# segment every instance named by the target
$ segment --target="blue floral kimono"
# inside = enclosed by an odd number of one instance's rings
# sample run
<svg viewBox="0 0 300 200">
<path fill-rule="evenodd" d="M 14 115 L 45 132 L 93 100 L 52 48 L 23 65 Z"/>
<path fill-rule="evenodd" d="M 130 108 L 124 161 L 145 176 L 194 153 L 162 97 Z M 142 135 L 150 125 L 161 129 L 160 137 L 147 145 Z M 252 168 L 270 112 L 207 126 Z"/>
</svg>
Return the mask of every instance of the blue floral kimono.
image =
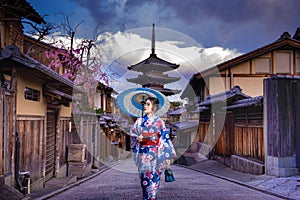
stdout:
<svg viewBox="0 0 300 200">
<path fill-rule="evenodd" d="M 146 114 L 143 118 L 138 118 L 135 123 L 131 131 L 131 147 L 133 151 L 134 155 L 134 159 L 135 163 L 138 167 L 139 172 L 141 180 L 141 184 L 143 192 L 143 199 L 156 199 L 156 195 L 159 187 L 160 181 L 160 176 L 162 172 L 165 167 L 165 160 L 175 158 L 176 154 L 168 132 L 166 128 L 163 120 L 156 116 L 150 120 Z M 136 138 L 141 134 L 143 134 L 143 139 L 140 143 Z"/>
</svg>

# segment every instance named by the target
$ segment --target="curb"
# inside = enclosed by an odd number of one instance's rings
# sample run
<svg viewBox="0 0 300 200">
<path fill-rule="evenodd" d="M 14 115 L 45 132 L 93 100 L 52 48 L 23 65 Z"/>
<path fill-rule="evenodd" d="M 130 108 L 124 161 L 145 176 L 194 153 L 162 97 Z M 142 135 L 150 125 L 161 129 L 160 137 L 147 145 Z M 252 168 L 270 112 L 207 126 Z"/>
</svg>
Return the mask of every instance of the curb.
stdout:
<svg viewBox="0 0 300 200">
<path fill-rule="evenodd" d="M 43 200 L 48 199 L 65 191 L 71 188 L 79 185 L 91 179 L 108 170 L 112 167 L 113 167 L 119 164 L 117 163 L 113 164 L 112 165 L 103 167 L 104 168 L 94 174 L 87 177 L 79 180 L 74 183 L 68 185 L 63 187 L 63 188 L 56 190 L 55 191 L 40 197 L 34 199 L 37 200 Z"/>
<path fill-rule="evenodd" d="M 264 189 L 258 188 L 240 181 L 236 180 L 226 177 L 211 173 L 206 171 L 193 168 L 191 168 L 187 166 L 176 164 L 177 166 L 182 167 L 195 171 L 203 173 L 217 178 L 225 180 L 230 182 L 235 183 L 248 188 L 262 192 L 266 194 L 267 194 L 278 197 L 283 199 L 290 200 L 297 200 L 286 196 L 269 191 Z"/>
</svg>

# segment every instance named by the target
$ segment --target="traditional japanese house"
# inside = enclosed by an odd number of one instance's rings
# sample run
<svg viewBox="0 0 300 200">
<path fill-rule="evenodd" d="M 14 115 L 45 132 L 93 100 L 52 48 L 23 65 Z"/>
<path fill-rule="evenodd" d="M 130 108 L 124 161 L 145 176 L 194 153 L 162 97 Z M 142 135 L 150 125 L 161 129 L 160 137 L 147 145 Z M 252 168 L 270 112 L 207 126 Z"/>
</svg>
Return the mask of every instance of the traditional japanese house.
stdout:
<svg viewBox="0 0 300 200">
<path fill-rule="evenodd" d="M 19 1 L 2 1 L 0 12 L 0 33 L 1 37 L 0 50 L 0 68 L 1 92 L 0 104 L 1 110 L 0 123 L 2 128 L 0 132 L 0 180 L 7 185 L 20 189 L 19 178 L 21 172 L 30 176 L 30 183 L 31 187 L 43 187 L 45 182 L 53 177 L 67 176 L 68 158 L 68 145 L 75 143 L 82 143 L 90 145 L 95 143 L 89 142 L 96 139 L 89 136 L 95 136 L 101 130 L 96 126 L 100 124 L 98 120 L 92 125 L 83 124 L 75 129 L 72 114 L 72 102 L 74 92 L 81 94 L 87 93 L 76 87 L 72 81 L 62 76 L 62 69 L 53 70 L 46 65 L 51 61 L 45 59 L 45 51 L 58 49 L 23 34 L 21 19 L 25 18 L 39 24 L 45 22 L 42 18 L 26 0 Z M 93 163 L 93 158 L 89 150 L 91 149 L 86 149 L 85 153 L 82 157 L 90 167 Z"/>
<path fill-rule="evenodd" d="M 231 149 L 230 154 L 236 154 L 241 155 L 240 160 L 247 159 L 250 166 L 252 159 L 258 160 L 264 163 L 266 167 L 271 175 L 274 167 L 276 172 L 290 168 L 296 167 L 293 163 L 285 166 L 280 166 L 280 160 L 278 157 L 263 155 L 273 144 L 268 142 L 268 146 L 261 147 L 268 141 L 265 130 L 270 125 L 266 123 L 265 117 L 261 118 L 261 116 L 266 116 L 268 113 L 260 114 L 257 120 L 255 114 L 251 116 L 245 115 L 251 109 L 255 110 L 254 106 L 252 106 L 251 102 L 262 104 L 259 96 L 267 95 L 264 92 L 264 81 L 274 76 L 293 77 L 298 77 L 300 73 L 300 31 L 299 27 L 292 38 L 288 32 L 284 32 L 277 40 L 272 43 L 217 65 L 193 75 L 189 83 L 181 95 L 181 99 L 188 97 L 190 101 L 190 111 L 197 108 L 200 113 L 199 133 L 201 142 L 202 129 L 206 130 L 219 122 L 211 120 L 214 118 L 207 118 L 208 127 L 204 128 L 200 112 L 205 102 L 213 95 L 223 94 L 237 86 L 241 88 L 243 93 L 252 98 L 241 99 L 232 104 L 226 100 L 229 98 L 224 94 L 224 101 L 219 101 L 224 109 L 229 112 L 225 115 L 223 123 L 226 125 L 228 121 L 233 120 L 236 127 L 228 130 L 234 138 L 228 142 L 233 144 L 235 140 L 235 146 L 230 145 L 229 149 Z M 248 125 L 258 123 L 257 127 L 252 128 L 252 132 L 249 127 L 245 133 L 241 123 Z M 220 117 L 220 113 L 210 111 L 210 116 Z M 289 153 L 289 158 L 282 158 L 292 160 L 289 164 L 295 162 L 291 153 Z M 214 134 L 222 136 L 222 127 Z M 259 108 L 260 112 L 267 108 L 265 107 Z M 253 153 L 253 148 L 256 148 L 255 155 Z M 216 149 L 220 149 L 217 142 Z M 291 145 L 289 149 L 295 149 Z M 218 104 L 211 104 L 216 107 Z M 252 142 L 257 141 L 255 145 Z M 229 117 L 228 113 L 232 113 Z"/>
<path fill-rule="evenodd" d="M 240 86 L 245 94 L 253 97 L 263 95 L 263 80 L 270 77 L 275 74 L 278 75 L 291 75 L 296 76 L 300 74 L 300 53 L 299 49 L 300 41 L 300 30 L 299 27 L 293 37 L 287 32 L 284 32 L 276 41 L 272 43 L 222 63 L 200 72 L 193 75 L 189 83 L 181 95 L 182 98 L 191 96 L 191 100 L 196 99 L 196 101 L 203 101 L 209 94 L 216 94 L 230 89 L 234 86 Z M 192 93 L 190 88 L 193 88 Z"/>
<path fill-rule="evenodd" d="M 35 168 L 37 173 L 32 173 L 33 181 L 35 181 L 42 177 L 43 172 L 45 175 L 45 164 L 42 159 L 44 149 L 41 142 L 45 140 L 44 135 L 40 135 L 39 131 L 45 132 L 45 117 L 46 113 L 45 106 L 41 104 L 42 96 L 41 98 L 42 90 L 41 79 L 35 79 L 30 83 L 26 82 L 29 74 L 27 70 L 30 68 L 37 73 L 43 74 L 43 67 L 36 65 L 34 61 L 22 55 L 21 51 L 23 50 L 24 39 L 21 22 L 22 17 L 39 24 L 44 22 L 41 16 L 25 1 L 2 1 L 0 12 L 0 33 L 1 39 L 0 43 L 1 53 L 0 63 L 1 75 L 1 119 L 1 123 L 0 146 L 0 172 L 1 178 L 5 178 L 5 183 L 14 187 L 16 178 L 19 170 L 28 171 L 31 166 Z M 28 138 L 35 138 L 36 141 L 33 146 L 30 140 L 25 140 L 28 142 L 22 144 L 21 148 L 27 148 L 26 153 L 20 155 L 21 163 L 25 163 L 26 167 L 22 168 L 14 160 L 16 152 L 15 146 L 16 136 L 16 132 L 21 130 L 18 128 L 22 123 L 24 119 L 28 125 L 26 130 Z M 31 162 L 31 156 L 41 159 L 38 163 Z M 25 136 L 25 132 L 19 133 L 22 140 Z M 50 73 L 46 68 L 45 73 Z M 33 109 L 32 105 L 36 105 L 36 108 Z M 25 131 L 24 124 L 21 128 Z M 47 78 L 45 74 L 43 78 Z M 43 107 L 43 110 L 38 109 Z M 19 169 L 15 170 L 16 166 Z M 24 117 L 27 113 L 28 115 Z M 69 82 L 64 83 L 68 84 Z"/>
</svg>

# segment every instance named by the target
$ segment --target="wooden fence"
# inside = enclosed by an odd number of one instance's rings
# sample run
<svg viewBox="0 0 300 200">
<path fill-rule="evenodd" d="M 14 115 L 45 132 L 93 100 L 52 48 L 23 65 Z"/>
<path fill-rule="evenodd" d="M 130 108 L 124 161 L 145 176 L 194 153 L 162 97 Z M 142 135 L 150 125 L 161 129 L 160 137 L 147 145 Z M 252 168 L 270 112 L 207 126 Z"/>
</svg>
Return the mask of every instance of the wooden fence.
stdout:
<svg viewBox="0 0 300 200">
<path fill-rule="evenodd" d="M 263 128 L 262 126 L 250 125 L 246 126 L 240 125 L 235 125 L 234 132 L 234 146 L 233 153 L 244 157 L 253 159 L 261 161 L 264 161 L 264 147 L 263 132 Z"/>
<path fill-rule="evenodd" d="M 119 141 L 125 142 L 125 134 L 119 131 L 108 123 L 100 125 L 98 116 L 92 114 L 79 116 L 79 124 L 74 125 L 74 119 L 70 117 L 63 117 L 57 116 L 55 124 L 55 139 L 53 155 L 52 154 L 55 170 L 48 174 L 46 173 L 47 155 L 46 151 L 47 135 L 47 116 L 23 115 L 15 115 L 14 99 L 14 95 L 0 89 L 0 109 L 2 114 L 0 118 L 0 123 L 3 128 L 0 132 L 1 151 L 0 152 L 0 175 L 5 175 L 6 179 L 10 185 L 14 185 L 14 180 L 15 176 L 14 171 L 16 163 L 14 159 L 16 151 L 15 146 L 16 137 L 15 133 L 17 130 L 20 143 L 19 166 L 19 171 L 30 171 L 31 184 L 38 181 L 47 180 L 46 175 L 50 177 L 67 175 L 61 168 L 66 169 L 67 164 L 68 144 L 86 144 L 86 155 L 87 165 L 92 166 L 99 166 L 104 161 L 110 161 L 119 157 L 120 151 L 119 147 L 125 149 L 126 145 L 113 142 L 115 136 L 119 136 Z M 70 131 L 70 121 L 73 125 Z"/>
<path fill-rule="evenodd" d="M 121 151 L 127 147 L 123 144 L 125 141 L 125 134 L 121 133 L 113 126 L 109 122 L 106 124 L 100 125 L 99 121 L 100 115 L 86 114 L 81 114 L 73 117 L 75 122 L 76 131 L 80 139 L 80 143 L 85 144 L 86 146 L 86 159 L 88 164 L 92 163 L 94 165 L 98 166 L 102 162 L 111 161 L 111 159 L 118 159 L 121 149 Z M 117 134 L 119 138 L 120 144 L 114 143 L 115 142 Z"/>
<path fill-rule="evenodd" d="M 207 117 L 201 121 L 201 117 L 198 130 L 199 142 L 207 144 L 211 146 L 211 152 L 212 156 L 217 155 L 225 156 L 229 156 L 233 154 L 253 160 L 260 161 L 264 162 L 264 154 L 265 156 L 264 148 L 262 112 L 254 113 L 250 113 L 244 109 L 243 112 L 228 113 L 225 120 L 224 125 L 221 130 L 214 130 L 212 123 L 209 121 L 207 121 L 208 117 Z"/>
</svg>

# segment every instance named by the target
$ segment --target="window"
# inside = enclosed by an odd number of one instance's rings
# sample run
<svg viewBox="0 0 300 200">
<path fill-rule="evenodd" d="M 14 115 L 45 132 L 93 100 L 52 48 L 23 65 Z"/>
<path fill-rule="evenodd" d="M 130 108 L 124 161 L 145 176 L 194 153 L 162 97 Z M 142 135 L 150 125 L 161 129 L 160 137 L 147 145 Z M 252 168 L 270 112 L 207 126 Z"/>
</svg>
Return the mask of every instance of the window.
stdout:
<svg viewBox="0 0 300 200">
<path fill-rule="evenodd" d="M 259 58 L 255 60 L 256 62 L 256 73 L 271 73 L 271 66 L 270 59 L 268 58 Z"/>
<path fill-rule="evenodd" d="M 40 101 L 40 91 L 36 90 L 31 88 L 25 87 L 24 91 L 24 95 L 25 99 L 35 101 Z"/>
<path fill-rule="evenodd" d="M 300 57 L 296 57 L 296 72 L 299 73 L 300 73 Z"/>
<path fill-rule="evenodd" d="M 277 52 L 275 55 L 275 60 L 276 72 L 279 73 L 291 73 L 291 56 L 290 52 Z"/>
</svg>

